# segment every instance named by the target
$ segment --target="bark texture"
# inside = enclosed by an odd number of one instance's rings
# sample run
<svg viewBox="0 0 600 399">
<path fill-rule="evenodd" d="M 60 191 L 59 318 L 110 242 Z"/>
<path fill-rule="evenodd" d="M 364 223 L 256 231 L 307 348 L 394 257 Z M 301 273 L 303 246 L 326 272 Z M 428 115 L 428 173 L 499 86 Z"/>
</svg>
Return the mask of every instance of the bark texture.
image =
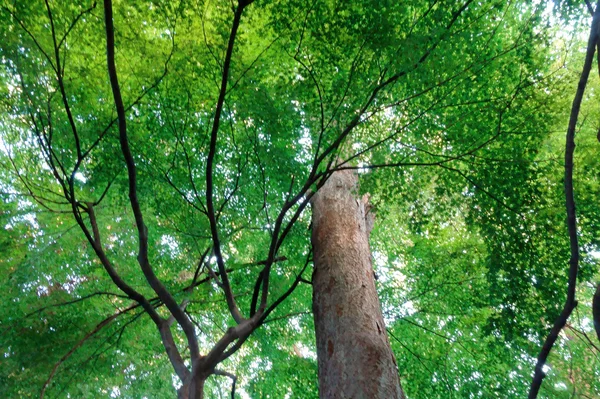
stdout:
<svg viewBox="0 0 600 399">
<path fill-rule="evenodd" d="M 405 399 L 399 380 L 396 363 L 389 343 L 375 286 L 369 243 L 369 236 L 374 219 L 369 210 L 368 197 L 358 198 L 358 177 L 354 171 L 336 171 L 318 191 L 312 200 L 312 240 L 315 270 L 313 276 L 313 308 L 315 320 L 318 361 L 319 390 L 321 399 Z"/>
</svg>

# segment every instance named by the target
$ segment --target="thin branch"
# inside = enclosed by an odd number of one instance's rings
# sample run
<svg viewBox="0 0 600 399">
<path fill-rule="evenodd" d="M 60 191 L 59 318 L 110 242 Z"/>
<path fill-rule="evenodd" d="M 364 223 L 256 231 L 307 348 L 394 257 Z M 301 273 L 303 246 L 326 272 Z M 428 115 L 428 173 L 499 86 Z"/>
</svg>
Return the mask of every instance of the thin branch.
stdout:
<svg viewBox="0 0 600 399">
<path fill-rule="evenodd" d="M 311 67 L 307 66 L 298 56 L 298 53 L 293 57 L 308 73 L 316 88 L 319 100 L 320 116 L 320 127 L 321 137 L 325 129 L 325 120 L 324 105 L 322 91 L 321 86 L 313 70 L 312 65 L 310 61 L 310 57 L 308 57 L 308 61 Z"/>
<path fill-rule="evenodd" d="M 181 192 L 168 177 L 168 171 L 164 174 L 168 179 L 169 184 L 183 197 L 186 202 L 187 202 L 202 213 L 206 215 L 207 213 L 206 209 L 200 198 L 194 179 L 193 174 L 193 170 L 191 160 L 186 147 L 183 141 L 176 131 L 176 127 L 173 128 L 176 139 L 176 144 L 179 144 L 181 146 L 186 162 L 188 173 L 188 178 L 192 188 L 195 198 L 201 206 L 198 206 L 192 201 L 188 199 L 186 195 Z M 177 145 L 176 145 L 173 159 L 173 163 L 175 162 L 175 158 L 177 151 Z M 188 92 L 188 109 L 189 107 L 190 95 Z"/>
<path fill-rule="evenodd" d="M 48 0 L 45 1 L 48 17 L 49 18 L 54 48 L 54 53 L 56 65 L 56 75 L 63 103 L 75 141 L 78 162 L 82 158 L 82 154 L 80 140 L 78 132 L 67 97 L 62 74 L 61 62 L 55 28 L 52 12 Z"/>
<path fill-rule="evenodd" d="M 206 192 L 208 217 L 210 224 L 211 233 L 214 245 L 214 252 L 223 284 L 223 290 L 226 297 L 229 310 L 236 322 L 240 323 L 244 320 L 235 301 L 222 256 L 213 195 L 214 186 L 213 179 L 213 166 L 217 149 L 217 143 L 220 120 L 227 91 L 227 84 L 235 40 L 238 29 L 241 21 L 241 16 L 247 3 L 240 1 L 236 9 L 227 48 L 223 69 L 219 96 L 217 102 L 212 129 L 206 168 Z"/>
<path fill-rule="evenodd" d="M 301 312 L 295 312 L 276 317 L 274 317 L 264 321 L 263 324 L 265 324 L 277 321 L 282 320 L 288 319 L 292 317 L 305 315 L 312 314 L 312 312 L 310 311 L 303 311 Z M 301 279 L 301 283 L 302 281 L 304 279 Z"/>
<path fill-rule="evenodd" d="M 65 384 L 61 384 L 63 388 L 55 397 L 61 397 L 62 393 L 67 389 L 71 382 L 74 378 L 84 367 L 91 359 L 95 359 L 94 365 L 100 355 L 106 352 L 112 347 L 116 347 L 120 340 L 122 335 L 126 328 L 141 317 L 145 312 L 140 312 L 133 316 L 114 332 L 104 339 L 94 352 L 89 356 L 82 362 L 76 365 L 76 371 L 72 374 L 70 379 Z M 115 343 L 108 345 L 104 350 L 100 351 L 100 350 L 104 345 L 107 342 L 117 334 L 119 334 Z M 72 368 L 73 366 L 69 367 Z"/>
<path fill-rule="evenodd" d="M 18 167 L 15 162 L 10 150 L 7 149 L 6 154 L 13 169 L 18 179 L 22 184 L 29 194 L 24 195 L 29 197 L 30 197 L 42 207 L 50 212 L 55 213 L 60 213 L 62 211 L 51 208 L 45 202 L 61 205 L 69 204 L 69 202 L 58 201 L 43 197 L 35 194 L 31 187 L 29 183 L 20 172 Z M 0 139 L 3 145 L 5 143 Z M 6 144 L 4 148 L 8 148 Z M 22 196 L 25 194 L 20 194 Z"/>
<path fill-rule="evenodd" d="M 49 376 L 44 383 L 40 395 L 40 399 L 43 399 L 46 391 L 50 383 L 57 371 L 60 366 L 80 347 L 89 339 L 99 332 L 103 328 L 110 323 L 119 316 L 137 307 L 136 305 L 132 305 L 127 308 L 112 315 L 106 318 L 99 323 L 94 329 L 89 332 L 68 351 L 54 366 Z"/>
<path fill-rule="evenodd" d="M 478 184 L 459 169 L 454 168 L 441 164 L 439 166 L 447 170 L 455 172 L 461 176 L 476 188 L 503 207 L 521 217 L 524 218 L 524 215 L 515 208 L 509 205 L 505 202 L 489 191 L 485 189 L 479 184 Z"/>
<path fill-rule="evenodd" d="M 211 251 L 211 247 L 209 246 L 202 254 L 199 260 L 193 277 L 192 282 L 189 287 L 189 289 L 193 289 L 193 287 L 195 287 L 198 277 L 202 268 L 205 264 L 205 259 L 206 261 L 207 257 Z"/>
<path fill-rule="evenodd" d="M 405 349 L 418 360 L 421 364 L 431 375 L 435 374 L 423 361 L 421 356 L 415 353 L 410 349 L 393 334 L 389 328 L 388 330 L 388 334 Z"/>
<path fill-rule="evenodd" d="M 96 1 L 94 1 L 90 7 L 81 11 L 71 23 L 69 27 L 63 36 L 60 40 L 57 46 L 59 50 L 66 39 L 79 20 L 86 14 L 89 13 L 96 8 Z"/>
<path fill-rule="evenodd" d="M 298 285 L 303 279 L 302 275 L 303 275 L 308 266 L 312 261 L 312 247 L 307 255 L 305 263 L 292 284 L 270 307 L 263 312 L 259 319 L 259 325 L 264 323 L 266 319 L 273 310 L 286 299 L 291 295 Z"/>
<path fill-rule="evenodd" d="M 231 399 L 235 399 L 235 391 L 237 378 L 234 374 L 224 371 L 216 369 L 214 371 L 215 376 L 216 375 L 229 377 L 232 381 L 231 398 Z"/>
<path fill-rule="evenodd" d="M 194 201 L 190 200 L 186 194 L 180 190 L 177 186 L 171 179 L 169 176 L 169 171 L 165 171 L 163 175 L 164 175 L 166 181 L 180 196 L 185 202 L 201 213 L 206 215 L 207 211 L 204 209 L 204 205 L 199 201 L 201 206 L 198 206 Z M 197 193 L 194 188 L 195 195 L 197 199 Z"/>
<path fill-rule="evenodd" d="M 95 292 L 91 294 L 69 301 L 48 305 L 40 308 L 25 315 L 24 318 L 30 317 L 31 316 L 42 312 L 48 309 L 56 307 L 60 307 L 76 303 L 83 301 L 92 297 L 103 295 L 104 296 L 112 296 L 127 299 L 131 299 L 127 296 L 110 292 L 105 292 L 101 291 L 99 292 Z"/>
<path fill-rule="evenodd" d="M 567 328 L 579 335 L 583 337 L 587 343 L 599 353 L 600 353 L 600 349 L 589 337 L 585 331 L 577 329 L 570 324 L 566 323 L 565 328 Z M 598 358 L 597 354 L 596 357 Z"/>
<path fill-rule="evenodd" d="M 116 179 L 118 177 L 118 173 L 114 175 L 114 177 L 109 182 L 106 187 L 103 191 L 99 198 L 92 204 L 95 206 L 99 205 L 105 197 L 109 190 L 112 184 Z"/>
<path fill-rule="evenodd" d="M 43 49 L 41 45 L 36 38 L 32 33 L 16 15 L 15 13 L 11 11 L 8 7 L 4 6 L 0 6 L 4 10 L 12 16 L 32 40 L 38 49 L 46 59 L 53 70 L 57 73 L 57 70 L 50 57 L 48 53 Z"/>
<path fill-rule="evenodd" d="M 280 39 L 281 36 L 277 36 L 274 40 L 269 43 L 257 56 L 246 69 L 242 72 L 238 78 L 230 87 L 227 91 L 227 94 L 234 90 L 247 73 L 251 70 L 256 63 L 261 57 L 264 54 L 271 48 L 276 41 Z"/>
<path fill-rule="evenodd" d="M 599 35 L 598 29 L 600 22 L 600 0 L 596 5 L 590 31 L 585 60 L 576 93 L 573 101 L 566 138 L 565 161 L 565 179 L 564 183 L 566 200 L 567 224 L 569 235 L 571 253 L 568 280 L 567 297 L 561 313 L 557 318 L 539 353 L 529 393 L 529 399 L 536 399 L 545 375 L 543 368 L 555 342 L 573 310 L 577 306 L 576 295 L 576 285 L 579 266 L 579 249 L 573 185 L 573 156 L 575 147 L 574 138 L 580 109 L 590 72 Z"/>
</svg>

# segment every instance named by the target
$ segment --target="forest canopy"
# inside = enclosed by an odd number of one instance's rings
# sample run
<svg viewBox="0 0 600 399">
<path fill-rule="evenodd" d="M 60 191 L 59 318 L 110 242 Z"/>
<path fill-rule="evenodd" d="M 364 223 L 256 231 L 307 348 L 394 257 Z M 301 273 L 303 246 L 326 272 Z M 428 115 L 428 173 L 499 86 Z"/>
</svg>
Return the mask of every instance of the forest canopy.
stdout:
<svg viewBox="0 0 600 399">
<path fill-rule="evenodd" d="M 351 170 L 360 179 L 360 194 L 375 217 L 370 243 L 376 289 L 402 387 L 407 398 L 600 398 L 600 294 L 596 294 L 600 253 L 600 110 L 597 96 L 600 80 L 599 4 L 572 2 L 437 0 L 391 1 L 206 0 L 102 1 L 0 0 L 0 239 L 0 398 L 171 398 L 197 388 L 208 398 L 319 398 L 312 278 L 315 261 L 311 241 L 311 199 L 333 174 Z"/>
</svg>

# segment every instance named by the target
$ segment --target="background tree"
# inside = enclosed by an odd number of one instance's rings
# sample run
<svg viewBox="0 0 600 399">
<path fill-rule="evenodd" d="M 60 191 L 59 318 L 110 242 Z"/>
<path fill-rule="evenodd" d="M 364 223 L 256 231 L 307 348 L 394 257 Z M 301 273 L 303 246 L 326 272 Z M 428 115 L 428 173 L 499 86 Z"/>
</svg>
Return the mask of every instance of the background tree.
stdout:
<svg viewBox="0 0 600 399">
<path fill-rule="evenodd" d="M 384 312 L 399 365 L 400 375 L 409 397 L 524 396 L 540 341 L 558 313 L 565 291 L 566 238 L 553 132 L 560 123 L 561 91 L 556 54 L 542 50 L 551 38 L 544 7 L 518 2 L 355 2 L 346 5 L 328 1 L 237 4 L 191 1 L 171 2 L 63 3 L 25 1 L 2 3 L 1 47 L 3 236 L 2 277 L 2 343 L 1 392 L 4 397 L 57 396 L 173 397 L 173 385 L 184 395 L 193 383 L 212 397 L 223 391 L 221 377 L 206 380 L 219 362 L 218 377 L 236 373 L 245 393 L 253 397 L 310 396 L 316 392 L 310 300 L 310 227 L 306 209 L 310 196 L 336 170 L 359 169 L 363 190 L 370 192 L 379 217 L 371 238 Z M 596 350 L 585 345 L 589 326 L 583 317 L 560 348 L 543 396 L 559 397 L 572 394 L 596 396 L 598 385 L 587 377 L 597 369 Z M 596 249 L 596 181 L 582 171 L 582 246 L 589 255 Z M 595 257 L 587 255 L 580 269 L 582 290 L 595 272 Z M 592 171 L 596 162 L 588 152 L 585 163 Z"/>
</svg>

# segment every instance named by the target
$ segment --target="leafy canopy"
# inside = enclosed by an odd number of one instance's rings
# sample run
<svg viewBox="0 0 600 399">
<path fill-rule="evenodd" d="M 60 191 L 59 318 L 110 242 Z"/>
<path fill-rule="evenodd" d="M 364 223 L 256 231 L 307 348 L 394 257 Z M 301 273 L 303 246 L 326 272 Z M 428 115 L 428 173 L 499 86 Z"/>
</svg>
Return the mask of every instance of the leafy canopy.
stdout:
<svg viewBox="0 0 600 399">
<path fill-rule="evenodd" d="M 267 273 L 268 310 L 259 327 L 220 367 L 237 375 L 239 398 L 317 397 L 310 281 L 310 217 L 306 200 L 330 173 L 341 168 L 356 168 L 378 214 L 371 244 L 382 304 L 403 385 L 410 398 L 523 397 L 529 384 L 535 355 L 565 296 L 568 244 L 564 222 L 561 153 L 566 114 L 580 59 L 572 38 L 553 34 L 558 28 L 545 6 L 529 2 L 379 1 L 257 1 L 244 8 L 233 46 L 229 46 L 235 12 L 229 2 L 177 1 L 114 1 L 116 65 L 125 109 L 128 141 L 137 171 L 136 191 L 147 230 L 150 265 L 177 303 L 183 303 L 202 353 L 207 353 L 235 322 L 222 290 L 226 271 L 239 312 L 251 318 Z M 46 397 L 172 397 L 179 384 L 149 312 L 116 286 L 82 230 L 98 228 L 104 251 L 120 278 L 144 296 L 162 319 L 171 316 L 138 264 L 139 227 L 130 208 L 130 180 L 120 140 L 118 116 L 107 71 L 104 10 L 86 1 L 61 2 L 5 1 L 0 5 L 0 137 L 1 222 L 0 241 L 0 397 L 36 397 L 47 384 Z M 598 160 L 594 152 L 597 109 L 589 105 L 579 133 L 576 182 L 583 252 L 578 318 L 569 325 L 552 357 L 542 398 L 599 396 L 597 347 L 590 340 L 591 279 L 596 275 L 598 239 Z M 227 397 L 230 381 L 213 375 L 206 388 L 208 397 Z M 182 328 L 176 323 L 169 327 L 178 351 L 188 360 L 191 348 Z M 570 7 L 565 14 L 583 15 L 584 10 Z M 598 84 L 586 94 L 592 105 Z"/>
</svg>

